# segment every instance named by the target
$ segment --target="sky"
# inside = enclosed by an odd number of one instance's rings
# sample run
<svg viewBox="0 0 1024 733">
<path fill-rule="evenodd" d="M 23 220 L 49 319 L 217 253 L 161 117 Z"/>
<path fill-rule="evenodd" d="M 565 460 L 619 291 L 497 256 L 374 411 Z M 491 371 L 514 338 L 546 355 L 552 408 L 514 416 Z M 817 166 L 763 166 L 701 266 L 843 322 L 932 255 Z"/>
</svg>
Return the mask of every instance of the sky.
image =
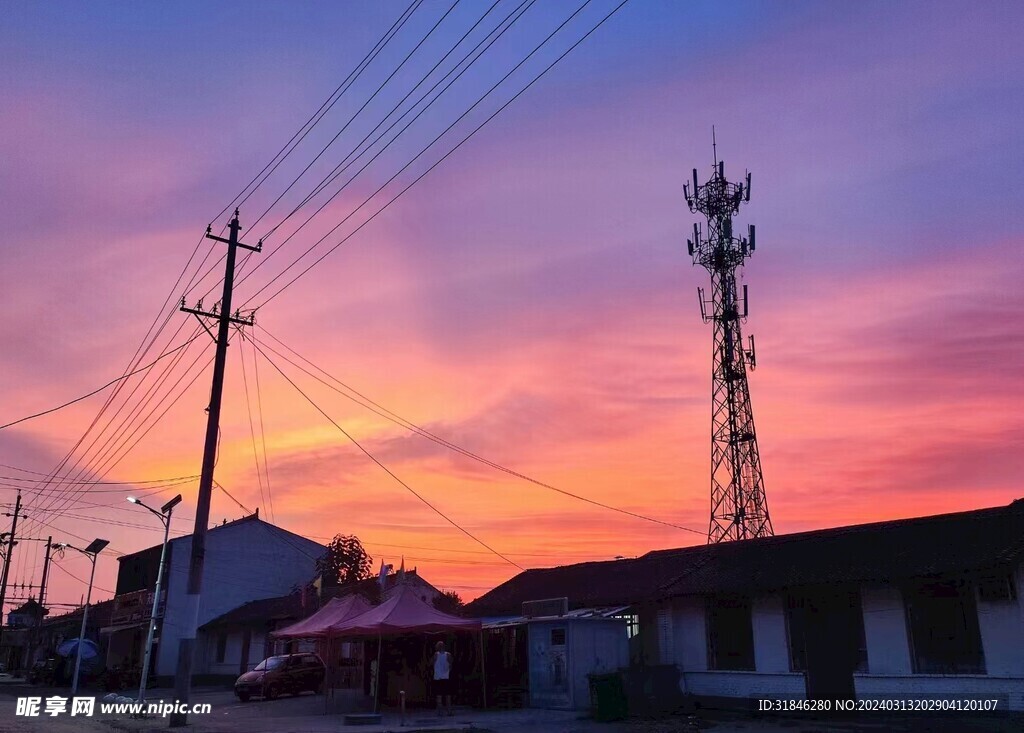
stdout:
<svg viewBox="0 0 1024 733">
<path fill-rule="evenodd" d="M 420 117 L 414 111 L 307 206 L 285 217 L 385 119 L 389 125 L 520 4 L 424 0 L 270 176 L 240 204 L 243 242 L 266 241 L 240 268 L 235 304 L 258 311 L 251 332 L 272 362 L 237 335 L 229 351 L 216 478 L 231 494 L 214 491 L 211 523 L 256 510 L 284 528 L 323 541 L 338 533 L 358 535 L 375 561 L 415 567 L 433 584 L 471 599 L 523 569 L 622 556 L 704 542 L 709 514 L 711 329 L 700 320 L 696 291 L 708 278 L 685 254 L 693 221 L 681 191 L 693 168 L 710 173 L 712 125 L 727 175 L 753 174 L 752 198 L 736 221 L 758 227 L 758 249 L 743 271 L 759 359 L 750 381 L 769 508 L 778 533 L 1000 505 L 1024 495 L 1022 224 L 1024 57 L 1018 38 L 1024 11 L 1015 3 L 668 2 L 631 0 L 498 114 L 488 118 L 618 5 L 608 0 L 532 4 Z M 97 567 L 95 599 L 111 596 L 118 556 L 159 542 L 159 522 L 123 498 L 142 490 L 154 506 L 181 491 L 172 533 L 187 534 L 195 517 L 196 484 L 164 481 L 199 474 L 214 345 L 176 300 L 215 302 L 224 246 L 201 238 L 208 224 L 221 231 L 235 199 L 411 6 L 396 2 L 4 3 L 0 43 L 0 290 L 0 424 L 60 404 L 120 376 L 153 325 L 165 324 L 142 364 L 200 334 L 190 345 L 128 381 L 96 419 L 111 390 L 0 432 L 0 501 L 8 512 L 21 485 L 28 515 L 10 574 L 12 584 L 39 584 L 43 540 L 111 540 Z M 550 486 L 688 530 L 610 511 L 495 470 L 377 416 L 265 348 L 297 360 L 280 343 L 386 408 L 458 446 Z M 78 603 L 89 562 L 68 552 L 51 575 L 51 602 Z M 56 468 L 60 478 L 137 484 L 36 483 Z M 324 260 L 274 296 L 326 250 Z M 335 424 L 278 373 L 275 363 Z M 377 217 L 370 215 L 427 172 Z M 392 472 L 369 460 L 339 427 Z M 311 254 L 263 288 L 318 241 Z"/>
</svg>

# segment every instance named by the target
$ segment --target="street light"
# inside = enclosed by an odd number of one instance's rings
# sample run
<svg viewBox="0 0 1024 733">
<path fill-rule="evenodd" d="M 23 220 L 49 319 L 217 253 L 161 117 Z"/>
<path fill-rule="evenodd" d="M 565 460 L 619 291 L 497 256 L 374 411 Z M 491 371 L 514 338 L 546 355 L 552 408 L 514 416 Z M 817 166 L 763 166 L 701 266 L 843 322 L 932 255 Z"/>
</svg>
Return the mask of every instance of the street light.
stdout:
<svg viewBox="0 0 1024 733">
<path fill-rule="evenodd" d="M 87 619 L 95 571 L 97 555 L 109 544 L 108 540 L 97 538 L 90 543 L 86 548 L 82 549 L 66 543 L 62 543 L 57 546 L 63 549 L 73 549 L 89 557 L 92 565 L 80 633 L 76 650 L 76 659 L 72 687 L 72 696 L 76 695 L 78 687 L 82 647 L 85 636 Z"/>
<path fill-rule="evenodd" d="M 141 506 L 159 518 L 163 524 L 165 530 L 151 614 L 140 681 L 138 702 L 143 702 L 148 679 L 153 640 L 156 626 L 155 620 L 158 609 L 169 534 L 171 515 L 174 507 L 182 501 L 182 496 L 179 494 L 163 505 L 159 511 L 150 507 L 137 498 L 133 497 L 126 497 L 129 502 Z"/>
</svg>

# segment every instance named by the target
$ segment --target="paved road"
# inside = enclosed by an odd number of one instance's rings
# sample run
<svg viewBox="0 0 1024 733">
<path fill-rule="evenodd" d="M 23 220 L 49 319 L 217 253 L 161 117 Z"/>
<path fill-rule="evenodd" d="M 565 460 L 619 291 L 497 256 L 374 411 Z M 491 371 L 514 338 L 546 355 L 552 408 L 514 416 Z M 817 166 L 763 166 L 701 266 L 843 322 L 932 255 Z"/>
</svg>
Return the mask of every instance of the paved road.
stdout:
<svg viewBox="0 0 1024 733">
<path fill-rule="evenodd" d="M 269 701 L 255 700 L 241 704 L 229 690 L 202 688 L 193 691 L 191 703 L 209 703 L 213 711 L 208 715 L 191 715 L 187 733 L 338 733 L 352 731 L 364 733 L 473 730 L 500 733 L 688 733 L 691 729 L 684 718 L 650 721 L 635 720 L 621 723 L 597 723 L 572 712 L 527 710 L 501 711 L 458 710 L 454 717 L 439 719 L 428 711 L 412 711 L 402 727 L 398 714 L 386 713 L 383 726 L 352 728 L 343 726 L 341 714 L 325 714 L 325 697 L 308 694 Z M 975 718 L 935 720 L 922 718 L 898 720 L 870 717 L 832 721 L 804 719 L 756 719 L 748 716 L 719 713 L 700 715 L 700 730 L 721 733 L 1017 733 L 1024 728 L 1021 721 Z M 99 707 L 93 719 L 67 715 L 29 718 L 15 716 L 18 696 L 68 696 L 68 688 L 41 688 L 20 684 L 0 684 L 0 733 L 145 733 L 168 730 L 168 720 L 157 718 L 139 720 L 100 714 Z M 150 690 L 148 701 L 173 701 L 173 690 Z"/>
</svg>

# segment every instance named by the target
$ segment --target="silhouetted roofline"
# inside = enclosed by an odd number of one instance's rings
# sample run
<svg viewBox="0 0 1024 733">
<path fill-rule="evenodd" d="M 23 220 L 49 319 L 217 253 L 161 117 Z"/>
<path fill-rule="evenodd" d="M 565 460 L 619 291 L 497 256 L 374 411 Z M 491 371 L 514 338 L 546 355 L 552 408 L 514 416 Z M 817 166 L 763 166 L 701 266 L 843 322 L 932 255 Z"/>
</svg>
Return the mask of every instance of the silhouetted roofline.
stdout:
<svg viewBox="0 0 1024 733">
<path fill-rule="evenodd" d="M 640 603 L 680 595 L 726 592 L 756 592 L 801 585 L 884 580 L 980 570 L 1019 562 L 1024 555 L 1024 500 L 1018 499 L 1008 505 L 920 517 L 898 519 L 806 531 L 771 537 L 653 551 L 636 558 L 601 561 L 526 570 L 467 605 L 467 611 L 476 615 L 493 616 L 518 613 L 522 601 L 551 597 L 569 597 L 570 607 Z"/>
</svg>

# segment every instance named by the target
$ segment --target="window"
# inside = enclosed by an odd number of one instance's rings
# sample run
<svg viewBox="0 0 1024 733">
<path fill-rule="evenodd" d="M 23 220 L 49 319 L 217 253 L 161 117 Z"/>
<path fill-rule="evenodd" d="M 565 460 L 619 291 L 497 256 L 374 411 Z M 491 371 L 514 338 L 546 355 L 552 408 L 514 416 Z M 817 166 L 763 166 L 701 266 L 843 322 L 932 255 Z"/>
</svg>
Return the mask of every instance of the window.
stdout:
<svg viewBox="0 0 1024 733">
<path fill-rule="evenodd" d="M 671 608 L 658 608 L 656 617 L 657 629 L 658 659 L 662 664 L 668 664 L 673 663 L 673 621 L 671 612 Z"/>
<path fill-rule="evenodd" d="M 918 674 L 985 674 L 985 667 L 979 628 L 974 584 L 960 581 L 921 582 L 904 590 L 905 603 L 914 670 Z"/>
<path fill-rule="evenodd" d="M 991 603 L 1010 602 L 1017 600 L 1016 588 L 1011 574 L 994 574 L 980 577 L 977 582 L 979 601 Z"/>
<path fill-rule="evenodd" d="M 786 624 L 788 640 L 790 670 L 794 672 L 806 672 L 807 668 L 808 625 L 812 623 L 828 625 L 825 631 L 830 646 L 845 659 L 851 660 L 854 672 L 868 672 L 868 661 L 860 594 L 856 590 L 829 596 L 810 597 L 792 594 L 786 598 Z"/>
<path fill-rule="evenodd" d="M 217 635 L 216 650 L 216 659 L 217 663 L 224 663 L 226 655 L 227 636 L 227 632 L 222 632 Z"/>
<path fill-rule="evenodd" d="M 551 631 L 551 646 L 565 646 L 566 642 L 566 632 L 565 628 L 553 628 Z"/>
<path fill-rule="evenodd" d="M 755 670 L 750 599 L 736 596 L 720 596 L 709 599 L 706 609 L 708 644 L 708 668 L 712 670 Z"/>
<path fill-rule="evenodd" d="M 618 614 L 613 618 L 620 618 L 626 620 L 627 639 L 631 639 L 639 634 L 639 616 L 635 614 Z"/>
</svg>

